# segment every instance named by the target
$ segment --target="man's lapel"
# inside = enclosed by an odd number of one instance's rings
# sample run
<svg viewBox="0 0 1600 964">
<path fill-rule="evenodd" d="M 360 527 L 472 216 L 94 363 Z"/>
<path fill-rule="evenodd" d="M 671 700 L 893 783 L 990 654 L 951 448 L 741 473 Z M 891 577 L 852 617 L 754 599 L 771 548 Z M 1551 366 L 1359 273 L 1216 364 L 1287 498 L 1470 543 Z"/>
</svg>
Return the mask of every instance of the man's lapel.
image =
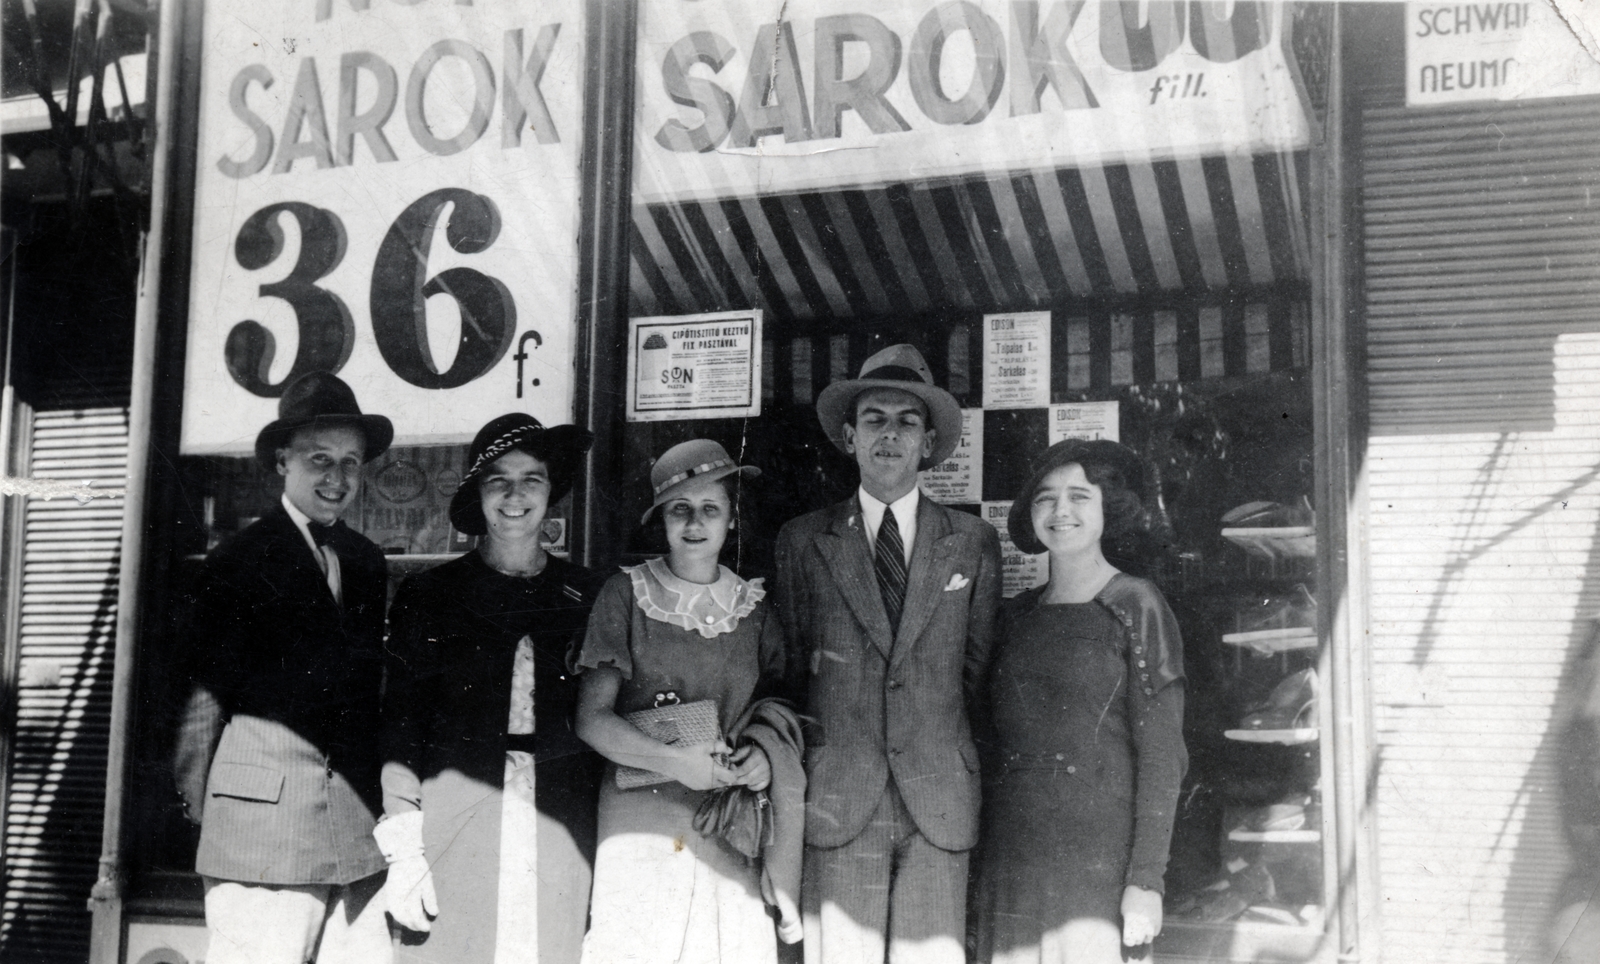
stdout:
<svg viewBox="0 0 1600 964">
<path fill-rule="evenodd" d="M 855 496 L 836 506 L 831 526 L 814 537 L 820 554 L 828 567 L 836 586 L 860 624 L 865 627 L 873 642 L 887 658 L 893 648 L 893 638 L 878 586 L 865 529 L 865 522 Z"/>
<path fill-rule="evenodd" d="M 337 618 L 340 608 L 329 589 L 326 576 L 298 528 L 283 507 L 278 504 L 262 520 L 271 526 L 277 556 L 292 575 L 292 590 L 312 605 L 321 606 L 325 603 Z"/>
<path fill-rule="evenodd" d="M 952 543 L 960 541 L 952 536 L 946 510 L 923 493 L 919 498 L 916 533 L 913 548 L 905 602 L 893 652 L 896 658 L 903 656 L 922 632 L 940 603 L 942 593 L 956 561 Z"/>
</svg>

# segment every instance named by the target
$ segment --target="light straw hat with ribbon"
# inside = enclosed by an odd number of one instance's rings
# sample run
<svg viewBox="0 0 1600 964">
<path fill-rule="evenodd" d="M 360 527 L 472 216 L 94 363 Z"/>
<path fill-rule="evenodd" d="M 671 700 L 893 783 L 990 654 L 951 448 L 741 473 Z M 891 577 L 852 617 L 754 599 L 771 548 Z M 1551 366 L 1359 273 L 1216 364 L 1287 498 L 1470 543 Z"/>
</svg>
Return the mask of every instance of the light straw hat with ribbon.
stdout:
<svg viewBox="0 0 1600 964">
<path fill-rule="evenodd" d="M 760 470 L 753 466 L 739 466 L 719 443 L 706 439 L 695 439 L 674 445 L 658 458 L 651 470 L 652 504 L 641 518 L 641 524 L 646 523 L 655 509 L 671 499 L 691 482 L 700 479 L 720 479 L 736 472 L 748 478 L 760 476 Z"/>
</svg>

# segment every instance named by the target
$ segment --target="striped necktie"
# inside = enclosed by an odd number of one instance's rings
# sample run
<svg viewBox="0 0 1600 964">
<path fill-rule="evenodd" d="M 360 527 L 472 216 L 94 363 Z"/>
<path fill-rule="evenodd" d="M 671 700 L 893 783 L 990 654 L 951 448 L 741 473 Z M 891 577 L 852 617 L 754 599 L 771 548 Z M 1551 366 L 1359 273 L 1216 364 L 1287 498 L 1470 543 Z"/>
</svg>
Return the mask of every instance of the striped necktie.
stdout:
<svg viewBox="0 0 1600 964">
<path fill-rule="evenodd" d="M 891 508 L 885 507 L 884 516 L 877 533 L 875 549 L 875 568 L 877 580 L 887 616 L 893 632 L 897 633 L 904 602 L 908 577 L 904 556 L 904 546 L 895 515 Z"/>
</svg>

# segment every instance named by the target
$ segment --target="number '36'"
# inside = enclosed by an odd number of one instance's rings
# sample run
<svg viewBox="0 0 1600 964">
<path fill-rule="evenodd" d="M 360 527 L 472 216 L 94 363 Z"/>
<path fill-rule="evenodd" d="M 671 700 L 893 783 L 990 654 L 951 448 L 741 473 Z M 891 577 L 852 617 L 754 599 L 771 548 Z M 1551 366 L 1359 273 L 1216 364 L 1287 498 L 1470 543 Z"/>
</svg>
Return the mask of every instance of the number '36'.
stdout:
<svg viewBox="0 0 1600 964">
<path fill-rule="evenodd" d="M 480 253 L 494 243 L 502 227 L 498 211 L 490 199 L 460 188 L 444 188 L 420 197 L 399 215 L 380 244 L 372 272 L 369 305 L 376 345 L 388 366 L 406 382 L 427 389 L 459 388 L 488 372 L 507 352 L 516 329 L 515 303 L 504 283 L 472 268 L 453 267 L 429 279 L 426 266 L 436 225 L 447 204 L 454 204 L 444 231 L 451 249 L 464 254 Z M 271 332 L 257 320 L 241 320 L 228 334 L 224 349 L 226 365 L 235 382 L 258 397 L 279 398 L 287 384 L 310 370 L 336 372 L 347 362 L 354 345 L 355 327 L 347 306 L 338 295 L 316 284 L 341 262 L 348 242 L 343 224 L 333 212 L 300 202 L 282 202 L 266 206 L 250 216 L 240 228 L 233 250 L 239 265 L 249 271 L 267 267 L 282 255 L 286 242 L 279 215 L 294 217 L 302 238 L 299 255 L 286 278 L 258 286 L 259 296 L 280 298 L 294 310 L 299 334 L 298 351 L 287 375 L 277 383 L 268 380 L 277 345 Z M 442 373 L 433 358 L 427 339 L 426 300 L 437 293 L 455 298 L 461 315 L 460 343 L 452 365 Z"/>
</svg>

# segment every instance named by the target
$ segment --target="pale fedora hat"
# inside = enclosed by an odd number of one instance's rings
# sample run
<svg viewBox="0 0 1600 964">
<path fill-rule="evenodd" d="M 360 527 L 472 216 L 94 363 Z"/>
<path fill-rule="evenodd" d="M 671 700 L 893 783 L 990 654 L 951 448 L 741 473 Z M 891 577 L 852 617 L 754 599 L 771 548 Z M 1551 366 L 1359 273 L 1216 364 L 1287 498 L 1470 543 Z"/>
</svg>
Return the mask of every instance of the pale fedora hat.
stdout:
<svg viewBox="0 0 1600 964">
<path fill-rule="evenodd" d="M 898 344 L 879 351 L 864 361 L 858 379 L 835 382 L 824 388 L 818 396 L 816 409 L 820 423 L 837 448 L 846 452 L 843 428 L 847 415 L 861 393 L 875 389 L 892 389 L 907 392 L 922 400 L 928 409 L 932 428 L 936 431 L 934 452 L 919 464 L 919 469 L 925 470 L 944 461 L 952 453 L 959 442 L 962 426 L 961 406 L 950 393 L 936 386 L 930 369 L 919 351 L 909 344 Z"/>
</svg>

